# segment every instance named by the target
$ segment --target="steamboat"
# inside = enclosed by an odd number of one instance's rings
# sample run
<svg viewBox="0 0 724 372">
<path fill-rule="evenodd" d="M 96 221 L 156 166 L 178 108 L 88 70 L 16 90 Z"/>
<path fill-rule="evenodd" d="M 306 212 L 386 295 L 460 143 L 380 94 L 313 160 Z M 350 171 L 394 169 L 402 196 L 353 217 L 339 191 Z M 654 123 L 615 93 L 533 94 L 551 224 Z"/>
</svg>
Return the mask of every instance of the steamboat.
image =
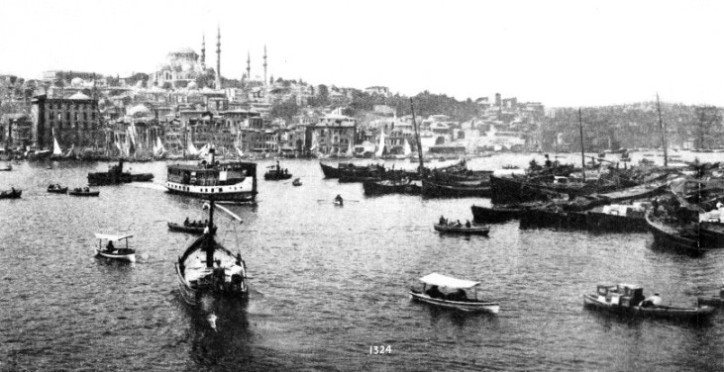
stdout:
<svg viewBox="0 0 724 372">
<path fill-rule="evenodd" d="M 202 160 L 198 165 L 189 165 L 177 164 L 168 166 L 166 187 L 169 193 L 205 199 L 212 195 L 216 202 L 231 202 L 235 203 L 254 202 L 257 192 L 256 163 L 244 162 L 220 162 L 215 160 L 213 148 L 210 151 L 211 161 Z"/>
</svg>

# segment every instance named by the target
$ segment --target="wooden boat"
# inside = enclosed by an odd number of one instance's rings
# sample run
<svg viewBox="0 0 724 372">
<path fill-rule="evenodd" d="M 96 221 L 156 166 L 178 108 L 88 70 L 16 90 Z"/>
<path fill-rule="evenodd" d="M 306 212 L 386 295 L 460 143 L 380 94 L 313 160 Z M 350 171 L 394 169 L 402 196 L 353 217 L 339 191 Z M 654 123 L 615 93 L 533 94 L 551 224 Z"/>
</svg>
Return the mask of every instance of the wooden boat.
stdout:
<svg viewBox="0 0 724 372">
<path fill-rule="evenodd" d="M 293 186 L 302 186 L 302 183 L 299 178 L 296 178 L 292 183 Z"/>
<path fill-rule="evenodd" d="M 648 225 L 646 221 L 645 216 L 647 209 L 647 204 L 639 203 L 634 203 L 633 205 L 615 204 L 597 207 L 587 212 L 586 217 L 586 225 L 589 230 L 600 231 L 617 232 L 621 233 L 626 232 L 644 232 L 648 231 Z"/>
<path fill-rule="evenodd" d="M 471 208 L 474 221 L 478 222 L 493 223 L 503 222 L 519 218 L 525 209 L 519 205 L 503 205 L 487 207 L 475 205 L 472 205 Z"/>
<path fill-rule="evenodd" d="M 499 303 L 481 299 L 477 290 L 481 282 L 458 279 L 436 273 L 432 273 L 421 278 L 419 280 L 423 285 L 421 291 L 411 287 L 409 294 L 413 300 L 422 302 L 441 307 L 455 309 L 470 312 L 486 312 L 497 314 L 500 309 Z M 448 290 L 452 290 L 456 292 L 446 294 L 438 289 L 438 287 Z"/>
<path fill-rule="evenodd" d="M 381 181 L 381 178 L 377 176 L 371 176 L 373 177 L 362 175 L 341 175 L 337 178 L 339 183 L 361 183 L 368 182 Z"/>
<path fill-rule="evenodd" d="M 102 234 L 96 233 L 95 236 L 99 241 L 98 247 L 95 250 L 97 256 L 123 261 L 131 262 L 135 262 L 135 250 L 130 248 L 129 249 L 128 239 L 134 235 L 120 235 Z M 125 247 L 117 247 L 112 243 L 115 242 L 119 245 L 125 239 Z"/>
<path fill-rule="evenodd" d="M 700 320 L 712 315 L 715 309 L 709 306 L 685 307 L 679 307 L 663 306 L 659 305 L 646 307 L 639 305 L 644 301 L 643 290 L 640 286 L 627 284 L 620 284 L 616 285 L 606 284 L 599 284 L 597 292 L 583 295 L 585 307 L 625 316 L 636 317 L 644 317 L 661 318 L 683 320 Z"/>
<path fill-rule="evenodd" d="M 365 195 L 374 195 L 397 194 L 420 195 L 422 191 L 419 181 L 412 181 L 407 179 L 402 181 L 393 180 L 389 180 L 367 181 L 363 183 L 363 188 Z"/>
<path fill-rule="evenodd" d="M 724 248 L 724 224 L 717 222 L 700 222 L 698 230 L 702 246 L 709 248 Z"/>
<path fill-rule="evenodd" d="M 0 171 L 12 171 L 13 168 L 11 164 L 8 163 L 5 168 L 1 168 Z"/>
<path fill-rule="evenodd" d="M 443 185 L 424 179 L 422 181 L 422 197 L 439 198 L 449 197 L 453 198 L 468 197 L 490 197 L 491 193 L 491 188 L 486 186 L 473 186 L 451 185 Z"/>
<path fill-rule="evenodd" d="M 68 191 L 68 187 L 62 187 L 61 185 L 57 184 L 55 185 L 49 185 L 47 189 L 47 192 L 52 193 L 62 194 L 66 194 Z"/>
<path fill-rule="evenodd" d="M 705 305 L 715 307 L 720 307 L 724 306 L 724 287 L 723 287 L 720 292 L 719 296 L 709 296 L 699 297 L 697 301 L 698 305 L 701 306 Z"/>
<path fill-rule="evenodd" d="M 179 224 L 172 222 L 167 223 L 169 230 L 173 231 L 189 233 L 190 234 L 199 235 L 203 234 L 205 227 L 201 226 L 195 226 L 189 225 Z"/>
<path fill-rule="evenodd" d="M 550 204 L 528 209 L 521 213 L 519 226 L 521 229 L 534 228 L 545 228 L 568 229 L 581 230 L 586 229 L 586 212 L 571 211 L 563 209 L 560 205 Z"/>
<path fill-rule="evenodd" d="M 701 246 L 697 236 L 688 236 L 683 234 L 680 227 L 666 223 L 654 217 L 652 212 L 648 211 L 645 216 L 649 231 L 651 231 L 654 236 L 654 241 L 657 245 L 674 249 L 685 253 L 696 254 L 703 253 L 706 249 Z"/>
<path fill-rule="evenodd" d="M 89 197 L 98 197 L 100 193 L 100 191 L 92 191 L 86 188 L 86 189 L 75 188 L 74 190 L 68 192 L 68 194 L 72 196 Z"/>
<path fill-rule="evenodd" d="M 0 199 L 14 199 L 21 198 L 22 190 L 13 188 L 10 189 L 12 190 L 2 191 L 0 193 Z"/>
<path fill-rule="evenodd" d="M 471 225 L 469 228 L 464 225 L 450 224 L 438 224 L 433 225 L 435 230 L 441 233 L 451 234 L 472 235 L 487 235 L 490 230 L 488 226 L 476 225 Z"/>
<path fill-rule="evenodd" d="M 215 203 L 212 199 L 209 204 L 209 224 L 207 232 L 197 239 L 185 249 L 184 253 L 178 257 L 175 267 L 180 296 L 188 304 L 194 306 L 199 304 L 204 296 L 213 300 L 224 300 L 243 301 L 248 299 L 248 292 L 246 266 L 239 253 L 235 255 L 215 240 L 216 227 L 213 222 Z"/>
<path fill-rule="evenodd" d="M 546 200 L 555 195 L 547 190 L 543 190 L 527 183 L 525 178 L 513 176 L 509 177 L 499 177 L 490 175 L 490 193 L 491 199 L 494 204 L 507 204 L 520 203 L 537 200 Z"/>
</svg>

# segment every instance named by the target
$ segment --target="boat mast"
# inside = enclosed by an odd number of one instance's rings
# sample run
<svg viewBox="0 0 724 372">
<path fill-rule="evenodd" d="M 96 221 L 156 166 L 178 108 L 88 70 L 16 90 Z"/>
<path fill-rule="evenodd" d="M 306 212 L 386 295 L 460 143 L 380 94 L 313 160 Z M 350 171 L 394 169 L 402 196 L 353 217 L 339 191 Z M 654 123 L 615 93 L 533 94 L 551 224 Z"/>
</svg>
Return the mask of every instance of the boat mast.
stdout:
<svg viewBox="0 0 724 372">
<path fill-rule="evenodd" d="M 657 107 L 659 122 L 659 124 L 661 131 L 662 142 L 664 158 L 664 166 L 667 167 L 668 165 L 667 147 L 666 138 L 666 129 L 665 125 L 662 120 L 661 110 L 658 92 L 656 96 L 657 98 Z"/>
<path fill-rule="evenodd" d="M 586 178 L 585 173 L 585 159 L 584 142 L 583 135 L 582 118 L 581 109 L 580 107 L 578 111 L 579 121 L 580 141 L 581 147 L 582 169 L 583 181 L 585 182 Z"/>
<path fill-rule="evenodd" d="M 410 99 L 411 111 L 412 115 L 413 125 L 415 132 L 417 146 L 418 150 L 419 164 L 419 170 L 421 179 L 423 175 L 423 169 L 424 169 L 422 149 L 419 130 L 416 124 L 416 122 L 413 101 L 411 97 Z"/>
<path fill-rule="evenodd" d="M 214 258 L 215 242 L 213 238 L 215 231 L 213 220 L 215 205 L 213 196 L 209 195 L 209 221 L 207 226 L 208 232 L 205 236 L 204 248 L 206 252 L 206 264 L 207 268 L 214 268 Z"/>
</svg>

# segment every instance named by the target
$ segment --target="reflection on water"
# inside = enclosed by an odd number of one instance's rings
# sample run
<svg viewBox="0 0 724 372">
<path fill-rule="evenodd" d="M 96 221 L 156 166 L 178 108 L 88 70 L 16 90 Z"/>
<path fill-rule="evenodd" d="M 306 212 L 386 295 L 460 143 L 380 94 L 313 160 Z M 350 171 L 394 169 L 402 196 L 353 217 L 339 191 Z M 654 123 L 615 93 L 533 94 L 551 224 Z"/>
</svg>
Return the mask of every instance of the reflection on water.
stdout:
<svg viewBox="0 0 724 372">
<path fill-rule="evenodd" d="M 456 237 L 437 234 L 432 227 L 441 214 L 461 222 L 472 218 L 470 205 L 490 203 L 487 199 L 424 200 L 411 196 L 365 197 L 360 184 L 339 184 L 334 180 L 324 180 L 317 161 L 284 161 L 303 186 L 260 180 L 257 206 L 230 206 L 244 221 L 243 225 L 220 216 L 218 240 L 232 251 L 240 250 L 248 266 L 251 294 L 246 307 L 190 309 L 178 302 L 174 263 L 193 237 L 167 231 L 166 222 L 206 218 L 199 201 L 131 185 L 101 188 L 100 197 L 84 199 L 46 193 L 48 183 L 83 186 L 88 171 L 108 169 L 106 163 L 56 163 L 52 169 L 24 162 L 0 177 L 0 188 L 15 186 L 23 189 L 22 200 L 0 200 L 0 285 L 0 370 L 157 370 L 161 371 L 312 370 L 350 370 L 430 371 L 451 370 L 618 370 L 711 371 L 724 369 L 724 319 L 717 313 L 708 324 L 690 324 L 653 320 L 628 321 L 582 309 L 582 295 L 604 281 L 640 283 L 647 293 L 660 292 L 669 304 L 692 305 L 697 296 L 716 293 L 724 276 L 724 251 L 711 251 L 698 258 L 653 250 L 650 234 L 599 234 L 541 229 L 520 230 L 517 220 L 491 226 L 489 237 Z M 432 271 L 482 282 L 479 294 L 501 304 L 498 316 L 455 312 L 409 301 L 409 285 Z M 133 265 L 93 258 L 96 231 L 131 232 L 139 260 Z M 526 166 L 532 156 L 504 155 L 470 161 L 474 169 L 491 169 L 505 163 Z M 165 163 L 132 164 L 136 172 L 153 172 L 159 185 L 165 180 Z M 369 355 L 372 345 L 390 345 L 391 354 Z M 351 202 L 340 208 L 330 203 L 338 193 Z M 217 316 L 215 331 L 208 322 L 209 310 Z M 399 163 L 395 166 L 414 168 L 415 164 Z M 259 170 L 273 162 L 260 162 Z"/>
</svg>

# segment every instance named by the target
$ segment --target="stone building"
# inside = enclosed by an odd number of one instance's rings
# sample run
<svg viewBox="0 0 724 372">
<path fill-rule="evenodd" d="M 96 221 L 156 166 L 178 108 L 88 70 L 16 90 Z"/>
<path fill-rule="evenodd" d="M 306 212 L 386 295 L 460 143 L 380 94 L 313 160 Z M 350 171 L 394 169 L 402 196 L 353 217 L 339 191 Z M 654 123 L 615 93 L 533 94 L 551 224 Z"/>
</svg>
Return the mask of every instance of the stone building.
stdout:
<svg viewBox="0 0 724 372">
<path fill-rule="evenodd" d="M 45 95 L 36 96 L 32 101 L 31 116 L 33 124 L 32 137 L 33 145 L 40 149 L 53 149 L 53 134 L 63 148 L 69 147 L 73 145 L 77 148 L 87 148 L 98 146 L 103 136 L 100 126 L 100 115 L 97 99 L 93 99 L 79 92 L 68 98 L 49 98 Z"/>
</svg>

